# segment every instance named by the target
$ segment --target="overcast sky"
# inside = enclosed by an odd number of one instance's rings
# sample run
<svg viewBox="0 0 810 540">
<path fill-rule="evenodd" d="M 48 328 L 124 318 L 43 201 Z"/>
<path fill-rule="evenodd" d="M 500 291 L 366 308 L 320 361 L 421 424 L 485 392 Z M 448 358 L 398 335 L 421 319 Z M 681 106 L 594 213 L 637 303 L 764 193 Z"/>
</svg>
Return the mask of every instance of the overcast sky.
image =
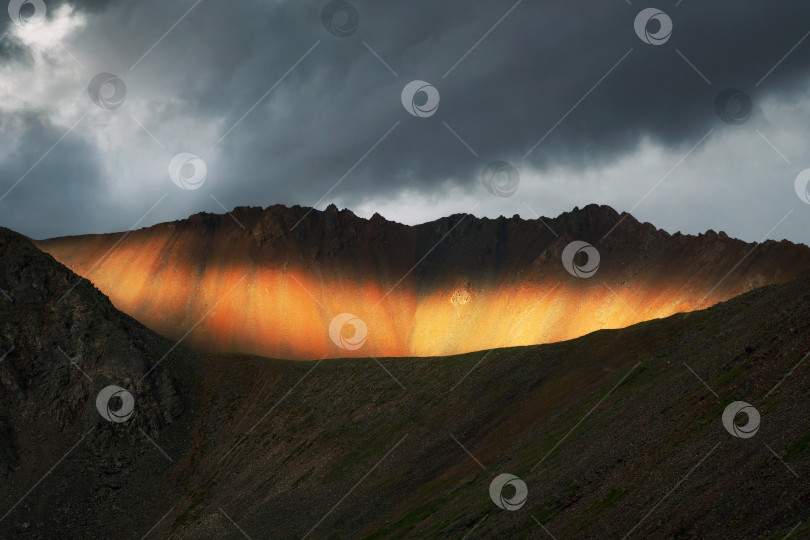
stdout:
<svg viewBox="0 0 810 540">
<path fill-rule="evenodd" d="M 80 233 L 117 231 L 182 218 L 200 211 L 223 213 L 223 207 L 295 204 L 324 208 L 331 202 L 369 218 L 375 211 L 396 222 L 417 223 L 464 211 L 479 216 L 552 216 L 589 203 L 607 204 L 672 232 L 697 233 L 711 228 L 753 242 L 764 237 L 810 243 L 810 206 L 798 197 L 794 181 L 810 162 L 810 5 L 805 1 L 685 0 L 638 4 L 636 0 L 587 1 L 581 0 L 384 1 L 182 0 L 100 2 L 13 0 L 0 28 L 0 133 L 0 224 L 37 238 Z M 494 188 L 486 190 L 481 174 L 491 162 L 500 162 Z"/>
</svg>

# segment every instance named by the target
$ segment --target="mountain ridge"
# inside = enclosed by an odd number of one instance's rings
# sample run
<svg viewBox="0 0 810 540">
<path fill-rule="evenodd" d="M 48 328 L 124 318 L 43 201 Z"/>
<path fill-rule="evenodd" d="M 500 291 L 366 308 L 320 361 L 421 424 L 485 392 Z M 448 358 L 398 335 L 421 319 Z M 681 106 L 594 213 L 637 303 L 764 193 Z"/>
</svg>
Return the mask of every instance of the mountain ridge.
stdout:
<svg viewBox="0 0 810 540">
<path fill-rule="evenodd" d="M 0 492 L 2 537 L 66 538 L 151 536 L 176 539 L 265 537 L 466 538 L 535 537 L 548 531 L 560 538 L 619 538 L 633 532 L 646 538 L 778 538 L 807 534 L 809 436 L 806 423 L 810 338 L 810 271 L 785 284 L 767 285 L 704 310 L 613 330 L 602 330 L 570 341 L 430 358 L 339 358 L 310 363 L 233 354 L 200 355 L 156 336 L 114 307 L 102 293 L 18 235 L 0 229 L 0 286 L 13 302 L 0 298 L 0 347 L 13 349 L 0 363 Z M 118 383 L 136 393 L 134 416 L 122 424 L 102 419 L 95 400 L 101 386 Z M 761 426 L 753 438 L 734 437 L 720 420 L 725 407 L 741 399 L 761 412 Z M 491 482 L 502 473 L 516 475 L 529 489 L 524 508 L 504 511 L 491 498 Z M 14 460 L 4 461 L 11 440 Z"/>
<path fill-rule="evenodd" d="M 610 216 L 651 230 L 668 236 L 693 238 L 712 237 L 726 238 L 749 244 L 753 243 L 729 235 L 723 230 L 716 231 L 711 229 L 695 234 L 679 232 L 670 232 L 665 229 L 656 227 L 653 223 L 636 219 L 630 212 L 619 212 L 609 205 L 591 203 L 580 208 L 576 205 L 573 209 L 560 213 L 557 217 L 541 216 L 534 218 L 524 218 L 517 214 L 510 216 L 501 215 L 497 217 L 478 216 L 468 213 L 455 213 L 432 220 L 413 224 L 407 224 L 388 219 L 376 212 L 370 217 L 366 218 L 358 215 L 348 208 L 339 209 L 335 204 L 330 204 L 322 210 L 306 206 L 277 204 L 265 207 L 257 206 L 237 206 L 223 213 L 201 211 L 184 218 L 159 223 L 133 230 L 128 232 L 142 231 L 162 227 L 174 227 L 188 225 L 219 225 L 223 223 L 240 227 L 228 215 L 240 218 L 247 217 L 256 219 L 257 215 L 272 214 L 280 210 L 288 212 L 299 220 L 309 215 L 338 215 L 376 224 L 390 224 L 406 228 L 418 228 L 435 226 L 449 220 L 464 218 L 485 222 L 557 222 L 570 217 L 593 215 Z M 50 240 L 124 234 L 128 231 L 72 234 L 38 239 L 25 236 L 34 243 L 45 242 Z M 777 243 L 787 243 L 793 245 L 806 246 L 806 244 L 785 239 L 778 240 L 766 239 L 760 244 Z"/>
<path fill-rule="evenodd" d="M 414 226 L 402 225 L 377 216 L 367 220 L 332 205 L 323 211 L 277 205 L 266 209 L 242 207 L 229 214 L 198 213 L 186 219 L 125 233 L 56 238 L 35 243 L 101 289 L 117 307 L 169 339 L 178 339 L 196 323 L 187 341 L 191 347 L 208 352 L 237 352 L 295 359 L 316 359 L 327 356 L 432 356 L 567 340 L 601 328 L 619 328 L 641 321 L 705 307 L 763 285 L 788 281 L 810 267 L 810 248 L 786 241 L 749 244 L 712 231 L 698 236 L 671 234 L 606 206 L 591 205 L 547 219 L 477 218 L 461 214 Z M 364 322 L 369 334 L 359 353 L 330 340 L 326 328 L 341 313 L 351 313 Z M 562 264 L 565 247 L 576 241 L 587 243 L 599 252 L 600 264 L 593 278 L 582 279 Z"/>
</svg>

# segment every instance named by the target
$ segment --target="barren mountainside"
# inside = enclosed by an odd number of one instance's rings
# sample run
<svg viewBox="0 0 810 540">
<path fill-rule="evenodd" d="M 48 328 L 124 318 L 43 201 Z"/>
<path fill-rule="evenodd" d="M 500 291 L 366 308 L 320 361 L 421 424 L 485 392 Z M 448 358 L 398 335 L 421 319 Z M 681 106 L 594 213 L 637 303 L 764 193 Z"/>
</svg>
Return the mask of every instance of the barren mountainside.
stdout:
<svg viewBox="0 0 810 540">
<path fill-rule="evenodd" d="M 114 309 L 105 297 L 65 268 L 18 235 L 0 229 L 0 303 L 0 347 L 7 352 L 0 365 L 0 538 L 303 538 L 544 538 L 551 534 L 558 538 L 804 538 L 810 531 L 807 521 L 810 436 L 807 425 L 810 330 L 810 273 L 786 284 L 764 287 L 702 311 L 591 334 L 561 343 L 485 351 L 436 358 L 338 359 L 308 363 L 231 354 L 198 355 L 157 336 Z M 100 388 L 117 383 L 135 395 L 134 415 L 122 424 L 103 420 L 95 402 Z M 747 401 L 762 414 L 758 429 L 751 438 L 733 437 L 720 420 L 727 404 L 739 400 Z M 524 505 L 512 512 L 500 508 L 491 499 L 491 482 L 500 474 L 513 474 L 528 486 Z"/>
<path fill-rule="evenodd" d="M 95 288 L 31 244 L 26 237 L 0 227 L 0 459 L 0 538 L 115 538 L 122 531 L 140 530 L 145 523 L 155 521 L 165 510 L 155 506 L 155 498 L 165 493 L 162 479 L 169 463 L 148 441 L 160 438 L 162 447 L 173 453 L 186 451 L 188 438 L 184 422 L 196 385 L 198 360 L 188 364 L 197 355 L 159 336 L 117 309 Z M 109 422 L 100 417 L 95 400 L 102 388 L 116 384 L 135 395 L 135 415 L 123 425 Z"/>
<path fill-rule="evenodd" d="M 190 332 L 184 343 L 207 352 L 240 352 L 280 358 L 305 359 L 344 356 L 425 356 L 455 354 L 490 348 L 557 342 L 605 328 L 615 328 L 709 306 L 764 285 L 788 281 L 810 267 L 810 248 L 785 241 L 750 244 L 711 231 L 698 236 L 672 235 L 605 206 L 590 205 L 552 218 L 525 220 L 518 217 L 490 219 L 459 214 L 413 227 L 387 221 L 377 214 L 368 221 L 331 205 L 324 212 L 300 207 L 237 208 L 229 215 L 196 214 L 188 219 L 124 233 L 56 238 L 37 242 L 39 247 L 96 285 L 120 309 L 167 338 L 178 339 Z M 564 248 L 575 240 L 587 242 L 598 250 L 601 265 L 591 278 L 576 277 L 564 269 L 561 259 Z M 360 350 L 343 350 L 329 338 L 330 321 L 343 312 L 363 319 L 369 332 Z"/>
</svg>

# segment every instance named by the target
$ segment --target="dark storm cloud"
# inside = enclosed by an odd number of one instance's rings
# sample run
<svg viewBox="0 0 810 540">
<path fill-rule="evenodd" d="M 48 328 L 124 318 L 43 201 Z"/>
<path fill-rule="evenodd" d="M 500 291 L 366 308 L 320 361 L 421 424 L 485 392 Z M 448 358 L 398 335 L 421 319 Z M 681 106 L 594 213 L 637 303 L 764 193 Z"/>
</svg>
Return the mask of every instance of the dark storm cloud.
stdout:
<svg viewBox="0 0 810 540">
<path fill-rule="evenodd" d="M 513 4 L 505 2 L 460 2 L 356 3 L 361 19 L 357 33 L 345 39 L 325 34 L 318 24 L 317 4 L 278 8 L 279 15 L 246 22 L 245 14 L 229 10 L 216 16 L 222 36 L 249 34 L 253 38 L 235 37 L 238 48 L 216 46 L 222 56 L 230 89 L 225 93 L 215 85 L 199 86 L 200 115 L 214 109 L 236 119 L 318 38 L 323 42 L 273 95 L 229 136 L 222 148 L 237 159 L 225 159 L 222 176 L 267 179 L 286 202 L 313 203 L 399 119 L 402 123 L 338 189 L 358 197 L 408 185 L 429 190 L 448 177 L 475 187 L 479 171 L 492 158 L 540 168 L 555 162 L 593 163 L 632 150 L 645 135 L 672 147 L 691 147 L 712 127 L 729 129 L 714 112 L 715 95 L 728 86 L 749 93 L 755 105 L 765 94 L 802 87 L 806 79 L 810 46 L 797 48 L 759 87 L 754 86 L 806 32 L 807 3 L 791 2 L 776 9 L 760 2 L 668 3 L 659 6 L 674 20 L 674 36 L 663 46 L 647 46 L 635 35 L 632 24 L 639 9 L 621 2 L 523 2 L 450 73 L 446 73 Z M 401 88 L 413 78 L 431 82 L 442 94 L 437 115 L 424 120 L 407 115 L 398 102 Z M 522 156 L 562 118 L 590 88 L 632 48 L 633 52 L 523 161 Z M 447 122 L 481 157 L 474 158 L 442 123 Z M 400 75 L 396 78 L 362 45 L 364 40 Z M 683 57 L 697 67 L 712 84 L 708 85 Z M 275 98 L 284 111 L 275 111 L 269 106 Z M 245 182 L 247 193 L 256 187 Z"/>
<path fill-rule="evenodd" d="M 117 3 L 105 8 L 103 2 L 71 3 L 91 16 L 71 50 L 93 71 L 113 71 L 127 80 L 129 104 L 146 103 L 155 116 L 141 119 L 167 149 L 161 152 L 145 134 L 131 144 L 144 146 L 140 157 L 166 163 L 173 152 L 189 151 L 201 155 L 209 164 L 208 189 L 227 205 L 314 204 L 398 122 L 397 127 L 331 193 L 348 202 L 392 195 L 408 187 L 426 193 L 442 191 L 451 183 L 479 191 L 478 174 L 489 161 L 502 158 L 522 169 L 540 169 L 559 164 L 582 167 L 609 162 L 635 150 L 644 138 L 684 152 L 715 126 L 716 133 L 745 127 L 724 124 L 715 112 L 715 96 L 729 86 L 749 94 L 755 107 L 769 94 L 791 95 L 806 86 L 810 56 L 810 41 L 803 43 L 773 69 L 806 33 L 810 4 L 796 0 L 773 5 L 761 1 L 661 2 L 654 4 L 673 19 L 672 38 L 660 47 L 643 43 L 634 31 L 634 19 L 643 6 L 620 1 L 596 2 L 582 0 L 453 2 L 352 2 L 359 15 L 359 28 L 347 38 L 329 34 L 321 22 L 324 2 L 219 2 L 203 0 L 149 54 L 139 60 L 193 3 L 140 2 Z M 408 82 L 419 79 L 434 85 L 442 96 L 437 114 L 427 118 L 411 117 L 400 104 L 400 92 Z M 203 143 L 181 127 L 185 120 L 218 125 L 218 135 Z M 199 210 L 200 198 L 180 198 L 159 218 L 177 218 Z M 318 46 L 257 106 L 257 101 L 320 39 Z M 78 207 L 94 203 L 94 193 L 66 199 Z M 119 212 L 111 209 L 106 230 L 131 226 L 117 221 Z M 447 127 L 452 128 L 479 156 L 475 157 Z M 25 231 L 34 229 L 23 220 L 13 222 Z M 524 160 L 524 155 L 544 136 L 544 140 Z M 369 48 L 397 73 L 395 77 Z M 76 174 L 63 166 L 64 175 Z"/>
<path fill-rule="evenodd" d="M 5 134 L 12 130 L 16 135 L 10 155 L 0 162 L 0 177 L 5 180 L 0 198 L 17 180 L 22 179 L 12 192 L 16 201 L 25 201 L 25 204 L 13 203 L 2 203 L 2 224 L 25 223 L 24 233 L 34 238 L 39 238 L 106 226 L 106 205 L 101 202 L 105 196 L 101 179 L 101 172 L 96 161 L 97 153 L 93 147 L 74 137 L 68 137 L 34 168 L 30 168 L 54 142 L 62 136 L 62 129 L 52 125 L 46 115 L 35 113 L 25 113 L 0 116 L 0 133 Z M 84 200 L 92 204 L 83 204 Z"/>
</svg>

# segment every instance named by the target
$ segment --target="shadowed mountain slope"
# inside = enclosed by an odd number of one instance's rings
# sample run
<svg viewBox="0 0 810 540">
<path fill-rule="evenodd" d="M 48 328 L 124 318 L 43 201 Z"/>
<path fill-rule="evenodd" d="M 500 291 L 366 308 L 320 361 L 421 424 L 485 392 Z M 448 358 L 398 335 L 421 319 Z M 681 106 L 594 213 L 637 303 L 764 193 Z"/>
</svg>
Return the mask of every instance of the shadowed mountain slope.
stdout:
<svg viewBox="0 0 810 540">
<path fill-rule="evenodd" d="M 76 277 L 17 235 L 2 230 L 0 286 L 14 302 L 0 305 L 3 349 L 15 347 L 0 365 L 4 453 L 14 449 L 0 488 L 0 537 L 65 538 L 107 537 L 244 538 L 240 529 L 253 538 L 544 538 L 544 528 L 559 538 L 751 538 L 780 538 L 807 534 L 809 423 L 810 276 L 759 289 L 703 311 L 595 333 L 566 342 L 431 358 L 344 359 L 307 363 L 234 355 L 198 356 L 157 337 L 111 307 L 108 301 L 85 282 L 58 303 Z M 96 391 L 105 384 L 120 384 L 137 393 L 135 415 L 123 424 L 106 423 L 93 408 Z M 752 439 L 733 438 L 719 419 L 727 403 L 746 400 L 761 412 L 761 427 Z M 489 484 L 500 473 L 514 474 L 527 484 L 528 498 L 518 511 L 501 510 L 490 499 Z M 58 347 L 69 353 L 92 381 L 59 357 Z M 170 350 L 168 360 L 142 378 Z"/>
<path fill-rule="evenodd" d="M 810 276 L 805 274 L 799 281 L 760 289 L 703 311 L 639 324 L 626 329 L 601 331 L 563 343 L 480 352 L 441 358 L 325 361 L 315 365 L 228 356 L 207 361 L 200 401 L 213 412 L 196 424 L 194 452 L 184 460 L 175 481 L 192 487 L 177 504 L 175 520 L 164 524 L 161 532 L 181 538 L 240 538 L 240 534 L 221 509 L 253 538 L 547 538 L 542 526 L 557 538 L 783 538 L 792 530 L 797 539 L 809 533 L 806 510 L 810 501 L 810 427 L 808 423 L 810 371 Z M 725 430 L 720 417 L 726 405 L 738 400 L 752 404 L 761 414 L 761 426 L 752 439 L 735 438 Z M 527 484 L 528 498 L 520 511 L 501 510 L 489 499 L 490 482 L 502 472 L 516 475 Z"/>
<path fill-rule="evenodd" d="M 230 215 L 199 214 L 187 219 L 126 233 L 57 238 L 38 242 L 38 246 L 90 281 L 111 298 L 114 305 L 164 336 L 178 340 L 190 332 L 184 343 L 207 352 L 238 352 L 293 359 L 351 356 L 428 356 L 461 353 L 491 348 L 555 342 L 577 337 L 599 329 L 624 327 L 639 322 L 706 307 L 764 285 L 788 281 L 810 267 L 810 249 L 784 241 L 749 244 L 711 231 L 700 236 L 672 235 L 605 206 L 592 205 L 549 219 L 480 219 L 464 214 L 412 227 L 388 221 L 377 215 L 368 221 L 332 206 L 323 212 L 299 207 L 238 208 Z M 326 333 L 334 316 L 350 312 L 364 321 L 369 334 L 360 350 L 339 349 Z M 564 248 L 576 239 L 596 246 L 602 262 L 593 278 L 579 278 L 567 272 L 561 261 Z"/>
<path fill-rule="evenodd" d="M 176 456 L 188 450 L 188 436 L 178 419 L 185 413 L 196 388 L 196 374 L 188 368 L 188 361 L 196 355 L 153 333 L 113 307 L 108 298 L 18 234 L 0 227 L 0 397 L 0 538 L 99 538 L 132 537 L 131 531 L 147 530 L 166 510 L 155 505 L 156 498 L 165 494 L 165 475 L 170 464 L 148 440 L 160 437 L 161 445 Z M 109 385 L 117 385 L 134 394 L 137 414 L 124 424 L 108 423 L 97 411 L 95 401 L 100 390 Z M 171 357 L 159 362 L 172 349 Z"/>
</svg>

